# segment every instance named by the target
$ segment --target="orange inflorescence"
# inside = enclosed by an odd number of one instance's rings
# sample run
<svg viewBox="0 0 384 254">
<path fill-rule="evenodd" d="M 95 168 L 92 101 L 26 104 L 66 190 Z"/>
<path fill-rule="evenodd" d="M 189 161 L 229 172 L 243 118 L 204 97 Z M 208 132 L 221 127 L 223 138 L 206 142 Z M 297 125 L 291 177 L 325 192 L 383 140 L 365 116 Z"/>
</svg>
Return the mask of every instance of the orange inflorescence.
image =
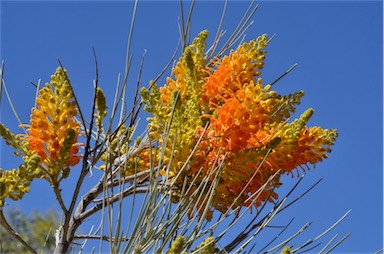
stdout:
<svg viewBox="0 0 384 254">
<path fill-rule="evenodd" d="M 263 67 L 266 52 L 262 49 L 267 45 L 266 35 L 264 35 L 249 43 L 245 43 L 238 47 L 237 51 L 231 51 L 230 56 L 225 56 L 222 60 L 218 60 L 215 64 L 216 70 L 208 77 L 206 82 L 203 86 L 204 92 L 202 97 L 202 101 L 205 105 L 208 103 L 210 107 L 214 107 L 219 103 L 232 97 L 238 90 L 242 89 L 242 84 L 249 84 L 255 77 L 260 76 L 260 71 Z"/>
<path fill-rule="evenodd" d="M 292 174 L 296 169 L 306 167 L 310 164 L 314 165 L 326 158 L 337 137 L 336 130 L 323 129 L 319 127 L 307 127 L 306 124 L 314 112 L 309 108 L 297 120 L 288 121 L 304 94 L 302 91 L 283 96 L 272 90 L 270 85 L 264 85 L 260 76 L 264 64 L 267 42 L 267 35 L 259 36 L 256 40 L 243 44 L 222 59 L 216 59 L 212 66 L 202 61 L 196 61 L 196 54 L 191 54 L 189 50 L 200 49 L 191 52 L 202 51 L 200 34 L 197 40 L 200 44 L 196 45 L 192 44 L 185 52 L 173 71 L 175 79 L 168 78 L 165 86 L 160 89 L 155 88 L 143 92 L 143 99 L 147 106 L 147 110 L 154 116 L 150 120 L 151 136 L 159 139 L 161 143 L 165 142 L 163 130 L 170 120 L 173 112 L 172 123 L 169 127 L 170 134 L 164 158 L 178 158 L 168 169 L 170 177 L 174 175 L 180 170 L 180 164 L 186 161 L 200 134 L 203 136 L 183 176 L 199 180 L 211 174 L 216 168 L 221 168 L 220 180 L 212 204 L 213 208 L 223 212 L 230 208 L 254 204 L 259 207 L 263 202 L 276 200 L 278 196 L 275 189 L 281 185 L 280 176 L 284 174 Z M 176 103 L 174 96 L 179 93 L 179 99 Z M 209 123 L 208 129 L 204 129 L 206 123 Z M 201 212 L 200 208 L 196 207 L 197 211 Z"/>
<path fill-rule="evenodd" d="M 45 168 L 46 172 L 52 177 L 57 176 L 62 169 L 69 166 L 73 166 L 79 163 L 81 156 L 77 155 L 79 151 L 79 144 L 77 140 L 80 130 L 80 125 L 76 118 L 78 111 L 73 96 L 65 69 L 59 67 L 51 78 L 51 82 L 46 84 L 46 86 L 39 91 L 39 95 L 36 99 L 36 106 L 32 111 L 30 125 L 26 125 L 28 128 L 28 135 L 20 135 L 23 139 L 29 143 L 29 149 L 37 154 L 40 158 L 40 165 Z"/>
</svg>

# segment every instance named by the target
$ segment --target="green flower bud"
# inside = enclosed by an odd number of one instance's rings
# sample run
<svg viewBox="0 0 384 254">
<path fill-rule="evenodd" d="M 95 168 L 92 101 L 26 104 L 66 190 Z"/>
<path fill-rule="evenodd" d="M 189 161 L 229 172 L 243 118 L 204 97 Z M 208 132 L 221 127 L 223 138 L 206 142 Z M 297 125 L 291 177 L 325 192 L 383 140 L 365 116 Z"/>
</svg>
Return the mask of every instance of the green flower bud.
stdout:
<svg viewBox="0 0 384 254">
<path fill-rule="evenodd" d="M 185 240 L 184 236 L 178 236 L 174 241 L 171 246 L 171 249 L 169 250 L 169 254 L 180 254 L 182 251 L 186 243 L 186 238 Z"/>
<path fill-rule="evenodd" d="M 101 124 L 103 118 L 107 115 L 107 111 L 106 98 L 101 88 L 99 87 L 97 87 L 96 92 L 96 106 L 95 104 L 97 111 L 98 111 L 96 120 L 99 125 Z"/>
<path fill-rule="evenodd" d="M 281 254 L 291 254 L 292 253 L 290 247 L 284 247 L 282 251 L 281 250 Z"/>
</svg>

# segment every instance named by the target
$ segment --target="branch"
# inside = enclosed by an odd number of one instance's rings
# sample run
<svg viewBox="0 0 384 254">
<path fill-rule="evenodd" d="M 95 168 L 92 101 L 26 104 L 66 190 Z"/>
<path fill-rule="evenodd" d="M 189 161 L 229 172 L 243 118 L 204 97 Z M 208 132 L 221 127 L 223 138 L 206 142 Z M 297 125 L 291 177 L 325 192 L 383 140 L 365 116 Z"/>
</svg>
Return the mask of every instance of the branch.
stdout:
<svg viewBox="0 0 384 254">
<path fill-rule="evenodd" d="M 136 194 L 140 193 L 144 193 L 148 192 L 148 186 L 144 185 L 140 188 L 136 187 L 139 185 L 133 186 L 133 185 L 125 189 L 122 193 L 118 193 L 108 197 L 99 200 L 100 203 L 97 204 L 91 208 L 76 216 L 76 219 L 82 221 L 93 214 L 100 210 L 105 206 L 110 205 L 118 201 L 122 198 L 124 198 L 134 193 Z M 157 187 L 160 189 L 165 188 L 162 186 Z"/>
<path fill-rule="evenodd" d="M 56 198 L 57 199 L 64 214 L 65 215 L 67 215 L 68 211 L 63 201 L 61 194 L 61 192 L 58 187 L 59 185 L 59 184 L 56 180 L 54 184 L 53 182 L 52 185 Z"/>
<path fill-rule="evenodd" d="M 12 228 L 6 220 L 2 208 L 0 208 L 0 225 L 13 237 L 17 240 L 32 253 L 37 254 L 37 251 L 34 249 Z"/>
<path fill-rule="evenodd" d="M 81 224 L 84 219 L 89 216 L 93 214 L 101 209 L 101 207 L 94 207 L 86 211 L 86 209 L 90 203 L 94 201 L 94 199 L 102 193 L 104 189 L 104 177 L 102 177 L 99 182 L 86 193 L 81 199 L 69 223 L 69 228 L 68 233 L 71 233 L 68 237 L 69 242 L 73 241 L 74 234 L 76 230 Z M 127 177 L 120 179 L 114 179 L 107 183 L 107 188 L 112 188 L 120 184 L 128 182 L 140 177 L 142 182 L 146 180 L 149 174 L 149 170 L 146 171 L 142 172 L 135 175 Z"/>
<path fill-rule="evenodd" d="M 6 96 L 13 113 L 17 120 L 20 126 L 21 124 L 22 126 L 22 122 L 15 108 L 10 95 L 7 88 L 4 77 L 4 63 L 3 61 L 0 70 L 0 77 L 1 75 L 0 84 L 0 93 L 2 96 L 2 91 L 4 90 Z M 26 132 L 25 127 L 22 127 L 25 133 Z"/>
<path fill-rule="evenodd" d="M 92 235 L 75 235 L 74 238 L 74 240 L 84 239 L 101 240 L 99 239 L 106 241 L 116 241 L 116 239 L 115 237 L 102 236 Z M 117 238 L 120 241 L 128 241 L 131 239 L 123 237 L 118 237 L 120 238 Z"/>
<path fill-rule="evenodd" d="M 292 71 L 298 64 L 296 63 L 292 66 L 283 74 L 270 84 L 272 86 L 275 84 L 284 77 Z"/>
<path fill-rule="evenodd" d="M 94 95 L 91 113 L 91 120 L 89 126 L 89 133 L 83 121 L 84 126 L 84 130 L 86 134 L 86 145 L 84 150 L 84 154 L 81 172 L 76 185 L 71 201 L 69 208 L 65 216 L 63 227 L 63 232 L 61 236 L 60 241 L 58 242 L 54 252 L 57 254 L 60 253 L 64 253 L 68 251 L 69 245 L 71 241 L 70 239 L 74 234 L 74 232 L 69 231 L 69 227 L 73 211 L 84 179 L 88 172 L 88 158 L 91 153 L 91 149 L 92 131 L 94 124 L 94 118 L 96 107 L 96 91 L 98 84 L 98 68 L 96 56 L 95 54 L 94 56 L 96 64 L 96 77 L 94 83 Z M 72 86 L 70 85 L 73 95 L 78 106 L 80 113 L 80 105 L 79 105 L 74 92 Z M 84 119 L 82 115 L 81 114 L 81 118 Z"/>
</svg>

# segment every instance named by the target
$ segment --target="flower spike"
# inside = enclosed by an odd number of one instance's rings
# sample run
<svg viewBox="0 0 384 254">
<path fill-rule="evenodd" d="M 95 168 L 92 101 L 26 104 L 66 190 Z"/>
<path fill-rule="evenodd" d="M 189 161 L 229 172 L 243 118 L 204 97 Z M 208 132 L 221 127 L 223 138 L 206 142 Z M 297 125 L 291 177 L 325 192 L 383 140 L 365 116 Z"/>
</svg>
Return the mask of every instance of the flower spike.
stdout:
<svg viewBox="0 0 384 254">
<path fill-rule="evenodd" d="M 61 170 L 69 166 L 76 165 L 82 156 L 77 155 L 79 148 L 77 141 L 80 131 L 80 125 L 76 118 L 78 111 L 70 86 L 69 80 L 65 69 L 58 67 L 56 71 L 51 77 L 51 82 L 46 84 L 46 86 L 39 91 L 39 95 L 36 99 L 36 108 L 33 108 L 31 116 L 30 125 L 28 125 L 27 135 L 20 135 L 23 140 L 28 142 L 30 151 L 34 152 L 41 158 L 40 165 L 52 180 L 57 180 Z"/>
</svg>

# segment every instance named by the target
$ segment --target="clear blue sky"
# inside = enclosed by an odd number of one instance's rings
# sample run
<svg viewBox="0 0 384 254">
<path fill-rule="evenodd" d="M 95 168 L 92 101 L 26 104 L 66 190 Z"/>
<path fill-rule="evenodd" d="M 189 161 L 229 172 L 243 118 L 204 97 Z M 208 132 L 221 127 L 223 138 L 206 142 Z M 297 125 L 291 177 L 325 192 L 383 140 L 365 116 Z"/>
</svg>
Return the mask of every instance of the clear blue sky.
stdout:
<svg viewBox="0 0 384 254">
<path fill-rule="evenodd" d="M 295 217 L 293 231 L 309 221 L 315 222 L 304 236 L 311 237 L 333 223 L 350 208 L 353 212 L 332 232 L 343 235 L 352 231 L 350 238 L 338 248 L 339 253 L 371 253 L 382 248 L 383 244 L 383 27 L 383 3 L 379 1 L 326 1 L 322 2 L 306 1 L 262 1 L 253 19 L 255 23 L 247 33 L 247 41 L 265 33 L 276 36 L 269 46 L 263 77 L 266 82 L 272 81 L 296 62 L 300 65 L 277 85 L 277 90 L 283 93 L 305 90 L 306 94 L 297 112 L 301 112 L 310 106 L 316 110 L 309 124 L 338 129 L 340 136 L 329 159 L 308 172 L 301 189 L 307 188 L 319 178 L 324 178 L 321 184 L 299 203 L 288 210 L 273 224 L 277 225 Z M 100 82 L 111 103 L 118 73 L 124 73 L 125 53 L 133 2 L 103 2 L 93 1 L 73 2 L 1 1 L 1 60 L 5 61 L 5 79 L 17 110 L 23 122 L 28 122 L 35 91 L 30 81 L 36 82 L 41 78 L 44 84 L 56 69 L 58 57 L 68 70 L 71 81 L 83 105 L 90 104 L 94 66 L 91 46 L 95 47 L 99 62 Z M 130 82 L 135 83 L 142 53 L 147 49 L 143 77 L 144 86 L 161 71 L 177 46 L 179 6 L 178 1 L 156 2 L 142 1 L 139 6 L 132 47 L 133 59 Z M 198 1 L 192 21 L 192 36 L 205 29 L 211 31 L 210 41 L 212 41 L 219 21 L 223 1 Z M 42 181 L 35 181 L 30 192 L 19 205 L 23 210 L 46 209 L 54 206 L 55 200 L 47 183 Z M 229 4 L 223 28 L 231 32 L 248 5 L 237 1 Z M 1 103 L 1 121 L 13 131 L 18 133 L 18 125 L 4 97 Z M 12 158 L 12 153 L 2 142 L 0 167 L 8 169 L 18 165 Z M 295 183 L 289 176 L 283 180 L 288 184 Z M 67 181 L 68 188 L 73 188 L 75 182 Z"/>
</svg>

